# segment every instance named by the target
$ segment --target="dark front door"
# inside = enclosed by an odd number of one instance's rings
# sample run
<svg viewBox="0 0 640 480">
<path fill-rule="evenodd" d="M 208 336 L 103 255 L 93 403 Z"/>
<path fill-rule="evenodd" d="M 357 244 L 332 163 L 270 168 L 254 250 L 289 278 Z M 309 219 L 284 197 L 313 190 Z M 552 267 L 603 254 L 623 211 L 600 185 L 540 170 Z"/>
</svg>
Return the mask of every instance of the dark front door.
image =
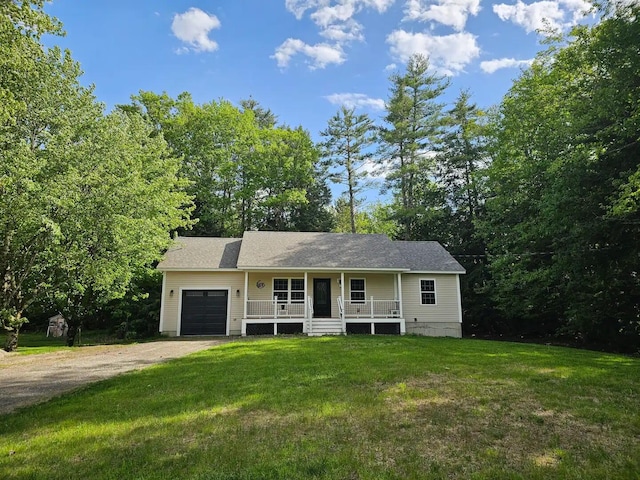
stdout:
<svg viewBox="0 0 640 480">
<path fill-rule="evenodd" d="M 314 279 L 314 303 L 313 307 L 314 311 L 314 317 L 327 318 L 331 318 L 331 290 L 330 292 L 331 279 Z"/>
</svg>

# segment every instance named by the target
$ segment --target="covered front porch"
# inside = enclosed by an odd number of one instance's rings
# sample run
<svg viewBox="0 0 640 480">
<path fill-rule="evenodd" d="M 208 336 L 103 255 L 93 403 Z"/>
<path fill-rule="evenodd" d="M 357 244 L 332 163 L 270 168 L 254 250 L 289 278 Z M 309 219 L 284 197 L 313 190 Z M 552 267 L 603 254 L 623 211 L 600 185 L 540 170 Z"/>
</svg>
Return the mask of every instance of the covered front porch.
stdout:
<svg viewBox="0 0 640 480">
<path fill-rule="evenodd" d="M 405 329 L 402 302 L 402 275 L 397 272 L 382 273 L 378 272 L 287 271 L 279 272 L 245 272 L 244 311 L 241 328 L 241 335 L 299 333 L 314 335 L 357 333 L 386 333 L 405 334 Z"/>
</svg>

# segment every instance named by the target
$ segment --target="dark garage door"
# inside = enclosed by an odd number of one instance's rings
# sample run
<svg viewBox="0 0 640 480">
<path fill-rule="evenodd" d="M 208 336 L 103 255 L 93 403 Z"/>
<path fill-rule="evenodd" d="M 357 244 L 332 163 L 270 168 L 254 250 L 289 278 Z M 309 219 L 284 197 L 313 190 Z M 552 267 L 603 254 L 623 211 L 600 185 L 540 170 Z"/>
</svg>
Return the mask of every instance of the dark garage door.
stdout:
<svg viewBox="0 0 640 480">
<path fill-rule="evenodd" d="M 182 295 L 181 330 L 180 335 L 226 335 L 228 292 L 227 290 L 183 290 Z"/>
</svg>

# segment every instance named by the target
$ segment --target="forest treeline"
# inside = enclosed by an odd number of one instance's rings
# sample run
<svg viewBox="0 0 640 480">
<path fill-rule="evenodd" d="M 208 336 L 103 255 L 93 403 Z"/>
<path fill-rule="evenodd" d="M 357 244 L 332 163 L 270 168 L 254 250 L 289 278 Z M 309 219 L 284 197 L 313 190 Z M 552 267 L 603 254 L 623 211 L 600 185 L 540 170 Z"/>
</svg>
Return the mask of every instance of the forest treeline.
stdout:
<svg viewBox="0 0 640 480">
<path fill-rule="evenodd" d="M 315 141 L 306 129 L 280 124 L 276 114 L 250 97 L 236 105 L 222 98 L 198 105 L 187 92 L 175 97 L 143 90 L 107 113 L 89 88 L 80 84 L 80 67 L 69 52 L 43 46 L 41 35 L 62 33 L 62 25 L 43 11 L 43 0 L 0 2 L 0 223 L 1 323 L 8 334 L 8 349 L 15 347 L 18 331 L 29 317 L 34 321 L 60 311 L 72 325 L 121 326 L 133 337 L 157 331 L 160 286 L 153 267 L 178 231 L 181 235 L 240 236 L 244 230 L 333 231 L 387 234 L 395 239 L 440 241 L 468 271 L 462 280 L 465 334 L 510 336 L 562 336 L 577 344 L 629 351 L 640 350 L 640 58 L 636 41 L 640 36 L 640 6 L 620 2 L 595 6 L 599 22 L 574 28 L 567 37 L 557 37 L 517 79 L 499 105 L 483 110 L 474 103 L 471 91 L 461 91 L 451 105 L 443 101 L 450 88 L 448 79 L 433 72 L 426 57 L 417 55 L 390 77 L 385 112 L 379 120 L 342 106 Z M 363 205 L 363 196 L 377 180 L 389 200 L 372 206 Z M 330 183 L 339 184 L 345 193 L 332 200 Z"/>
</svg>

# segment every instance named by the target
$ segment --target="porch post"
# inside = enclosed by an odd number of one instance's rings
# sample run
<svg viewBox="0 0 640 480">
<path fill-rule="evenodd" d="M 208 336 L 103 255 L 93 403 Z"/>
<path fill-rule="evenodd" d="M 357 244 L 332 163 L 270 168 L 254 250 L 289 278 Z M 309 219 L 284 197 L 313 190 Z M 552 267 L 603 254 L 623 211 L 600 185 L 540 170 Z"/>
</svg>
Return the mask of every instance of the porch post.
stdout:
<svg viewBox="0 0 640 480">
<path fill-rule="evenodd" d="M 345 279 L 344 270 L 341 273 L 340 281 L 341 291 L 342 311 L 340 312 L 341 316 L 341 325 L 342 323 L 341 329 L 343 334 L 346 334 L 345 308 L 346 303 L 345 294 Z"/>
<path fill-rule="evenodd" d="M 248 271 L 245 271 L 244 286 L 244 303 L 243 314 L 243 318 L 247 319 L 248 299 Z"/>
<path fill-rule="evenodd" d="M 399 308 L 399 312 L 400 318 L 404 318 L 403 309 L 402 285 L 402 278 L 401 273 L 398 273 L 397 276 L 398 294 Z"/>
<path fill-rule="evenodd" d="M 308 273 L 306 270 L 304 273 L 304 315 L 305 319 L 308 319 L 309 315 L 308 306 Z"/>
</svg>

